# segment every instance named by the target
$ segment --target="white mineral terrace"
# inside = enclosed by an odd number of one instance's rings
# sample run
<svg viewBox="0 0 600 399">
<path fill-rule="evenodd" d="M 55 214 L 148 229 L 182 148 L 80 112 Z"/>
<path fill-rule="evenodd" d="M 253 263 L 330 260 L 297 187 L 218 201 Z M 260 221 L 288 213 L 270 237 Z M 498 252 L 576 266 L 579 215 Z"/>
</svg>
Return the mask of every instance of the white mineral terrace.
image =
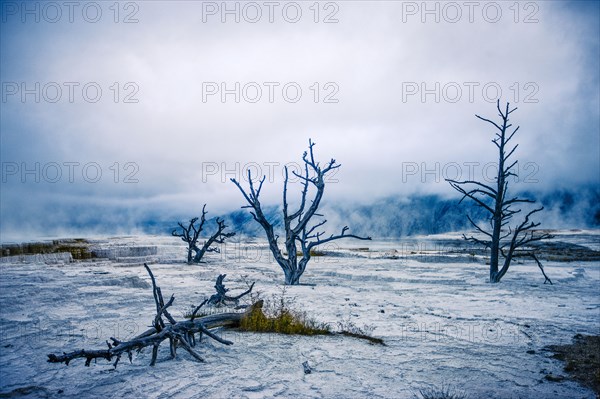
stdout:
<svg viewBox="0 0 600 399">
<path fill-rule="evenodd" d="M 552 358 L 544 346 L 570 343 L 574 334 L 600 334 L 600 261 L 544 262 L 545 270 L 555 285 L 543 284 L 543 277 L 534 262 L 515 263 L 500 284 L 487 284 L 488 271 L 481 257 L 441 253 L 435 242 L 459 237 L 449 235 L 434 237 L 416 237 L 410 241 L 340 242 L 340 247 L 313 258 L 301 281 L 307 285 L 287 287 L 285 294 L 300 311 L 335 328 L 341 320 L 372 327 L 371 335 L 385 339 L 386 346 L 372 345 L 366 341 L 343 336 L 296 336 L 216 331 L 235 344 L 227 347 L 206 339 L 196 348 L 207 362 L 199 363 L 183 350 L 174 360 L 170 359 L 168 345 L 161 346 L 157 364 L 150 368 L 150 348 L 134 355 L 132 365 L 124 358 L 115 370 L 112 364 L 101 359 L 85 368 L 83 359 L 75 359 L 68 365 L 47 363 L 47 354 L 80 349 L 104 349 L 110 336 L 125 340 L 147 329 L 156 311 L 149 278 L 142 265 L 148 261 L 165 296 L 176 295 L 171 314 L 178 319 L 212 293 L 216 275 L 227 272 L 226 284 L 235 292 L 254 280 L 263 298 L 282 293 L 283 274 L 261 241 L 230 242 L 220 254 L 209 253 L 201 265 L 186 265 L 184 244 L 175 237 L 143 236 L 95 239 L 94 246 L 104 258 L 74 262 L 67 256 L 43 256 L 4 258 L 0 266 L 1 333 L 0 360 L 0 394 L 31 397 L 242 398 L 282 397 L 323 398 L 413 398 L 421 387 L 452 386 L 474 398 L 594 398 L 594 392 L 572 381 L 551 382 L 543 378 L 547 375 L 565 375 L 562 363 Z M 563 233 L 560 240 L 598 249 L 598 232 Z M 308 361 L 313 373 L 304 375 L 302 363 Z"/>
</svg>

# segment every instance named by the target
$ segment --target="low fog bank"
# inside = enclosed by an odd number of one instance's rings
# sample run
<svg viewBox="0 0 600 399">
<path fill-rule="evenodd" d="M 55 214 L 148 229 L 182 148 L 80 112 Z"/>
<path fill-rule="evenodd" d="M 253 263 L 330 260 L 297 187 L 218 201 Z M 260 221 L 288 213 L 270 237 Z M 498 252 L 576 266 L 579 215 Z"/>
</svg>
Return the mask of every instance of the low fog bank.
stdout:
<svg viewBox="0 0 600 399">
<path fill-rule="evenodd" d="M 352 234 L 369 235 L 375 238 L 394 238 L 422 234 L 435 234 L 468 230 L 472 228 L 466 217 L 467 214 L 477 221 L 485 220 L 487 216 L 484 210 L 468 200 L 459 203 L 460 197 L 447 198 L 439 195 L 414 195 L 407 198 L 389 197 L 367 205 L 354 205 L 347 203 L 333 203 L 325 201 L 320 210 L 328 221 L 325 227 L 327 234 L 338 233 L 346 225 L 350 227 Z M 542 223 L 540 228 L 555 229 L 600 228 L 600 190 L 590 186 L 577 191 L 559 190 L 544 194 L 525 192 L 520 195 L 525 198 L 536 198 L 544 209 L 535 220 Z M 251 236 L 263 234 L 262 229 L 252 218 L 247 209 L 230 213 L 227 218 L 232 229 Z M 280 208 L 271 207 L 265 213 L 271 221 L 281 221 Z M 514 223 L 519 221 L 517 214 Z"/>
<path fill-rule="evenodd" d="M 381 238 L 393 238 L 421 234 L 437 234 L 446 232 L 467 230 L 471 228 L 466 217 L 467 213 L 475 220 L 484 220 L 486 214 L 470 201 L 459 202 L 460 197 L 446 197 L 438 195 L 413 195 L 406 197 L 388 197 L 366 205 L 323 200 L 320 211 L 328 221 L 325 230 L 327 235 L 339 232 L 343 226 L 348 225 L 351 233 Z M 201 206 L 187 214 L 171 214 L 158 210 L 152 211 L 137 207 L 131 208 L 115 205 L 88 204 L 39 217 L 23 220 L 23 215 L 3 212 L 0 241 L 5 242 L 23 241 L 54 237 L 88 237 L 96 235 L 157 234 L 169 234 L 179 221 L 183 222 L 200 214 Z M 537 199 L 544 209 L 535 220 L 542 223 L 540 228 L 555 229 L 600 228 L 600 189 L 596 186 L 588 186 L 573 190 L 560 190 L 544 193 L 525 192 L 520 196 Z M 248 209 L 235 209 L 220 215 L 210 211 L 206 225 L 207 233 L 214 229 L 214 217 L 222 216 L 231 230 L 242 236 L 255 236 L 260 237 L 264 234 L 261 227 L 252 218 Z M 276 229 L 281 229 L 281 212 L 279 206 L 265 206 L 263 211 L 269 220 L 277 223 Z"/>
</svg>

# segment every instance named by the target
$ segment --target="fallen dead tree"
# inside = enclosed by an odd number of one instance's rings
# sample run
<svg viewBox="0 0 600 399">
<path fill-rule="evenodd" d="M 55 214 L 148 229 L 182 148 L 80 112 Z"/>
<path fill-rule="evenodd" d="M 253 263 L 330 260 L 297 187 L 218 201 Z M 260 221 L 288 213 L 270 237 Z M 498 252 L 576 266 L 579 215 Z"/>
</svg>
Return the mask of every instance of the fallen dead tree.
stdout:
<svg viewBox="0 0 600 399">
<path fill-rule="evenodd" d="M 228 289 L 224 287 L 223 281 L 227 274 L 223 274 L 218 276 L 215 286 L 217 293 L 211 296 L 206 302 L 213 305 L 238 305 L 238 301 L 244 296 L 250 293 L 254 287 L 254 283 L 251 284 L 248 290 L 235 297 L 227 295 Z"/>
<path fill-rule="evenodd" d="M 194 311 L 189 320 L 176 321 L 167 309 L 175 302 L 173 294 L 165 304 L 160 287 L 156 283 L 154 276 L 150 268 L 145 263 L 144 265 L 152 281 L 153 293 L 156 306 L 156 313 L 150 329 L 128 341 L 121 341 L 113 337 L 106 341 L 108 349 L 90 350 L 79 350 L 59 355 L 53 354 L 48 354 L 48 362 L 69 364 L 71 360 L 79 358 L 86 358 L 85 365 L 89 366 L 92 360 L 99 359 L 105 359 L 110 362 L 114 360 L 114 368 L 119 362 L 122 355 L 126 354 L 131 362 L 133 350 L 139 353 L 144 347 L 152 347 L 151 366 L 155 365 L 157 359 L 159 347 L 165 340 L 169 341 L 171 358 L 175 358 L 178 346 L 185 349 L 190 355 L 199 361 L 205 361 L 194 348 L 196 344 L 196 334 L 199 334 L 199 341 L 203 334 L 225 345 L 231 345 L 233 342 L 220 338 L 209 330 L 219 327 L 237 327 L 244 316 L 250 313 L 256 308 L 262 308 L 262 300 L 255 303 L 244 312 L 237 313 L 233 312 L 209 315 L 196 318 L 197 313 L 205 303 L 212 303 L 211 298 L 237 302 L 241 297 L 251 292 L 253 285 L 245 292 L 235 297 L 229 297 L 224 294 L 229 290 L 224 287 L 223 282 L 225 275 L 220 275 L 216 283 L 217 294 L 202 302 Z"/>
</svg>

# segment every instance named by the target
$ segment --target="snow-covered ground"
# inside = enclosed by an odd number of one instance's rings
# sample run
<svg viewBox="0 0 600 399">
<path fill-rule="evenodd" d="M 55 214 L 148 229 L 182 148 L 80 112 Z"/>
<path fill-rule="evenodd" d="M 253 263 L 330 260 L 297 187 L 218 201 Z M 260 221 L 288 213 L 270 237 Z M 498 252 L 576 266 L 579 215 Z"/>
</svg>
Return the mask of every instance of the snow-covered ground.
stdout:
<svg viewBox="0 0 600 399">
<path fill-rule="evenodd" d="M 488 270 L 477 253 L 455 251 L 457 235 L 415 237 L 409 240 L 368 242 L 346 241 L 325 249 L 325 256 L 314 257 L 301 281 L 307 285 L 287 287 L 285 294 L 295 306 L 322 322 L 350 321 L 359 326 L 372 326 L 372 335 L 385 339 L 386 346 L 373 345 L 361 340 L 339 336 L 302 337 L 220 331 L 235 344 L 229 347 L 205 340 L 198 349 L 207 361 L 199 364 L 182 350 L 173 361 L 165 344 L 161 349 L 156 367 L 149 367 L 150 350 L 134 355 L 133 364 L 123 360 L 116 369 L 103 360 L 86 368 L 80 358 L 68 365 L 46 363 L 46 354 L 81 349 L 102 349 L 110 336 L 127 339 L 147 328 L 155 311 L 149 278 L 141 264 L 148 260 L 164 295 L 176 294 L 172 313 L 177 319 L 214 290 L 216 275 L 227 272 L 226 286 L 241 289 L 254 280 L 263 297 L 282 293 L 283 274 L 271 258 L 264 242 L 249 239 L 228 243 L 219 254 L 208 254 L 203 265 L 190 266 L 182 263 L 186 253 L 181 241 L 174 237 L 144 236 L 97 239 L 94 244 L 106 258 L 77 262 L 55 260 L 43 264 L 43 258 L 4 260 L 0 265 L 0 397 L 23 397 L 240 398 L 285 397 L 366 398 L 411 398 L 422 387 L 449 385 L 469 393 L 471 398 L 594 398 L 593 392 L 571 381 L 553 382 L 544 379 L 545 374 L 564 375 L 561 363 L 551 358 L 544 346 L 569 343 L 574 334 L 600 334 L 600 262 L 545 262 L 546 271 L 555 285 L 544 285 L 540 270 L 531 262 L 514 264 L 500 284 L 486 284 Z M 599 249 L 600 231 L 562 233 L 555 239 Z M 305 375 L 301 364 L 307 360 L 314 372 Z"/>
</svg>

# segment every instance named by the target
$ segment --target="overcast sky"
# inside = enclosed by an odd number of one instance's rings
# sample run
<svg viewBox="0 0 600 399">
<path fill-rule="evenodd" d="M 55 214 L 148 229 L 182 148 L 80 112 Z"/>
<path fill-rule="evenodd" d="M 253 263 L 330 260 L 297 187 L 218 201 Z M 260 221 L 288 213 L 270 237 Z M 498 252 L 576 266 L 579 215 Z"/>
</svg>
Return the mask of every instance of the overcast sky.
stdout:
<svg viewBox="0 0 600 399">
<path fill-rule="evenodd" d="M 147 213 L 182 215 L 198 213 L 205 202 L 213 215 L 243 206 L 242 196 L 228 179 L 241 176 L 248 164 L 256 174 L 265 174 L 274 183 L 263 188 L 264 203 L 278 203 L 284 163 L 299 163 L 310 138 L 316 141 L 316 157 L 326 163 L 332 156 L 343 165 L 328 187 L 325 202 L 348 201 L 367 203 L 387 196 L 426 193 L 453 194 L 443 177 L 494 175 L 484 164 L 496 161 L 495 147 L 489 142 L 495 132 L 473 114 L 496 118 L 495 100 L 500 89 L 502 101 L 518 107 L 511 121 L 521 127 L 517 137 L 521 188 L 536 190 L 598 183 L 600 166 L 598 2 L 529 2 L 454 2 L 409 2 L 375 1 L 226 3 L 191 1 L 125 2 L 116 7 L 112 2 L 31 2 L 3 2 L 0 38 L 2 95 L 0 122 L 2 174 L 1 210 L 2 234 L 57 225 L 77 211 L 83 225 L 88 217 L 124 218 L 124 224 Z"/>
</svg>

